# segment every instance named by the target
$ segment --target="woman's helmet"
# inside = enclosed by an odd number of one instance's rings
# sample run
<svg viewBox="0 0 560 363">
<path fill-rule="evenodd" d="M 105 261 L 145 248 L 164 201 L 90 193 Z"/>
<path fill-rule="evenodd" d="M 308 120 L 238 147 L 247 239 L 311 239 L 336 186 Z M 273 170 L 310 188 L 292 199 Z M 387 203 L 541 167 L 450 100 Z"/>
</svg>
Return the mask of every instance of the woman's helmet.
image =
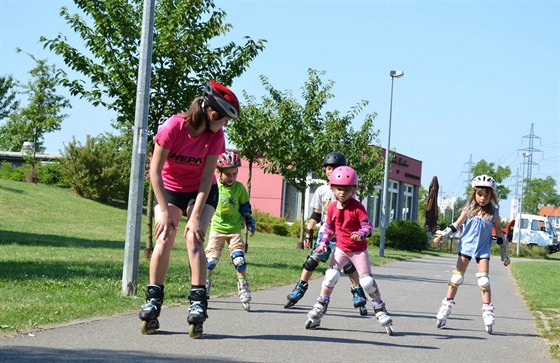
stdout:
<svg viewBox="0 0 560 363">
<path fill-rule="evenodd" d="M 485 187 L 490 188 L 494 190 L 496 189 L 496 184 L 495 180 L 491 177 L 487 175 L 479 175 L 481 176 L 476 176 L 473 180 L 471 184 L 472 187 Z"/>
<path fill-rule="evenodd" d="M 339 166 L 346 166 L 347 162 L 346 158 L 342 153 L 338 152 L 329 152 L 325 157 L 322 166 L 324 167 L 328 165 L 336 167 Z"/>
<path fill-rule="evenodd" d="M 204 88 L 204 100 L 206 105 L 211 107 L 222 115 L 236 119 L 239 117 L 240 109 L 239 103 L 237 97 L 230 89 L 219 83 L 210 79 Z"/>
<path fill-rule="evenodd" d="M 217 163 L 217 168 L 220 170 L 226 168 L 241 167 L 241 160 L 240 156 L 236 153 L 232 151 L 228 151 L 230 152 L 225 152 L 221 154 L 218 158 Z"/>
<path fill-rule="evenodd" d="M 333 170 L 330 176 L 329 180 L 331 185 L 343 185 L 358 186 L 358 178 L 357 174 L 353 168 L 346 166 L 340 166 Z"/>
</svg>

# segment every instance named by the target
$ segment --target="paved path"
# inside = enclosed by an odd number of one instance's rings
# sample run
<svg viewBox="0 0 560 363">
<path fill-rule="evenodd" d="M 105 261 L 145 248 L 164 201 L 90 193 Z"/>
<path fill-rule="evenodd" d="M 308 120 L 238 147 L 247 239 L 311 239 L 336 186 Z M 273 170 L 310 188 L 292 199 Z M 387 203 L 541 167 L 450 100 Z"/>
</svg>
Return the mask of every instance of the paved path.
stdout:
<svg viewBox="0 0 560 363">
<path fill-rule="evenodd" d="M 431 257 L 393 263 L 374 268 L 374 273 L 394 321 L 394 336 L 388 336 L 372 315 L 361 317 L 351 305 L 348 278 L 342 277 L 334 291 L 328 313 L 318 330 L 305 330 L 306 314 L 319 292 L 321 279 L 313 280 L 306 296 L 292 309 L 283 309 L 286 294 L 291 290 L 292 286 L 269 289 L 253 293 L 252 312 L 245 312 L 235 296 L 210 300 L 209 320 L 205 323 L 205 339 L 195 340 L 188 338 L 186 320 L 187 306 L 165 307 L 160 318 L 161 328 L 158 334 L 143 336 L 139 331 L 140 322 L 136 313 L 62 326 L 28 335 L 0 339 L 0 361 L 34 362 L 39 361 L 78 362 L 209 362 L 422 362 L 552 362 L 546 341 L 538 336 L 534 319 L 523 303 L 508 269 L 500 265 L 498 259 L 493 259 L 491 277 L 497 321 L 493 335 L 486 334 L 482 323 L 480 293 L 474 276 L 476 269 L 473 263 L 465 277 L 465 284 L 460 288 L 452 316 L 445 329 L 435 328 L 435 314 L 446 291 L 447 283 L 454 265 L 455 257 Z"/>
</svg>

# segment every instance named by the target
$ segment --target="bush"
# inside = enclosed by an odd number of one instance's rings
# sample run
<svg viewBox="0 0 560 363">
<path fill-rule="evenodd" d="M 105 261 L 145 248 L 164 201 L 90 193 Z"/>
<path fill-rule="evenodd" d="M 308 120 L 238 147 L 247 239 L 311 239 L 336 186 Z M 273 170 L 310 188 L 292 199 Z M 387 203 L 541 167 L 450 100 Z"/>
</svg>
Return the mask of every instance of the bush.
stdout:
<svg viewBox="0 0 560 363">
<path fill-rule="evenodd" d="M 63 176 L 61 171 L 60 162 L 50 162 L 43 164 L 37 164 L 36 167 L 37 172 L 38 182 L 43 184 L 52 185 L 59 187 L 66 188 L 70 187 L 70 185 L 66 179 Z"/>
<path fill-rule="evenodd" d="M 420 251 L 428 249 L 429 243 L 428 235 L 424 228 L 416 221 L 406 220 L 394 220 L 387 226 L 385 246 L 395 249 L 413 251 Z"/>
<path fill-rule="evenodd" d="M 9 162 L 6 161 L 1 163 L 0 168 L 0 179 L 4 179 L 16 181 L 26 181 L 26 176 L 27 174 L 23 167 L 15 167 Z"/>
<path fill-rule="evenodd" d="M 130 173 L 130 153 L 123 146 L 121 140 L 111 135 L 104 135 L 97 137 L 87 137 L 86 144 L 82 145 L 74 139 L 65 149 L 65 157 L 61 162 L 61 173 L 77 194 L 83 197 L 101 202 L 127 202 L 128 196 Z"/>
</svg>

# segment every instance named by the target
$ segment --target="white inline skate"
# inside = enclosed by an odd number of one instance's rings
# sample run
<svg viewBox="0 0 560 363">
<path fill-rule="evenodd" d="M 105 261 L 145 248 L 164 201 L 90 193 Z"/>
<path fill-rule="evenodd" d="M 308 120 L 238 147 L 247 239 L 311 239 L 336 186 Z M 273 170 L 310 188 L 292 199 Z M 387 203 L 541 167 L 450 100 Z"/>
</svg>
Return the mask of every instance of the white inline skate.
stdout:
<svg viewBox="0 0 560 363">
<path fill-rule="evenodd" d="M 251 292 L 250 292 L 247 280 L 239 280 L 237 284 L 238 290 L 238 296 L 243 306 L 243 307 L 246 311 L 250 311 L 250 306 L 249 302 L 251 301 Z"/>
<path fill-rule="evenodd" d="M 374 306 L 374 314 L 381 326 L 385 328 L 386 332 L 389 336 L 393 336 L 393 327 L 392 329 L 393 322 L 392 318 L 389 315 L 385 307 L 385 303 L 382 302 L 381 304 L 382 305 Z"/>
<path fill-rule="evenodd" d="M 490 334 L 492 334 L 493 326 L 495 323 L 494 307 L 492 303 L 488 303 L 490 304 L 483 304 L 482 309 L 482 316 L 485 327 L 486 332 Z"/>
<path fill-rule="evenodd" d="M 443 298 L 441 307 L 440 307 L 436 316 L 437 320 L 437 325 L 436 323 L 437 328 L 443 328 L 446 324 L 446 322 L 450 315 L 452 308 L 455 303 L 454 300 L 450 300 L 444 299 Z"/>
<path fill-rule="evenodd" d="M 308 313 L 308 318 L 309 318 L 305 324 L 305 329 L 315 329 L 320 326 L 321 319 L 325 314 L 329 304 L 329 300 L 323 299 L 320 296 L 317 301 L 313 307 Z"/>
</svg>

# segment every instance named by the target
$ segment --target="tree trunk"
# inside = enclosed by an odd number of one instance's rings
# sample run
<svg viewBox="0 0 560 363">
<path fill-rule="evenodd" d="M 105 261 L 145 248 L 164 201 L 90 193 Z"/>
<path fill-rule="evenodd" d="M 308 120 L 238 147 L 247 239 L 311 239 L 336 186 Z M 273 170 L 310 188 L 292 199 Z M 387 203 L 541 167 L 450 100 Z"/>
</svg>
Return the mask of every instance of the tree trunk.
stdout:
<svg viewBox="0 0 560 363">
<path fill-rule="evenodd" d="M 305 189 L 301 190 L 300 191 L 302 196 L 301 200 L 300 209 L 300 238 L 297 244 L 297 248 L 302 249 L 304 249 L 304 245 L 305 225 L 305 218 L 304 214 L 305 208 Z"/>
<path fill-rule="evenodd" d="M 154 212 L 153 214 L 154 206 L 154 194 L 153 189 L 150 181 L 149 186 L 147 205 L 147 222 L 146 220 L 147 226 L 147 240 L 146 247 L 144 250 L 144 254 L 146 259 L 150 260 L 153 250 L 153 224 Z"/>
<path fill-rule="evenodd" d="M 248 174 L 247 187 L 249 198 L 250 201 L 251 191 L 251 185 L 252 171 L 252 167 L 253 163 L 251 160 L 249 163 L 249 170 Z M 245 236 L 245 253 L 247 253 L 249 244 L 248 242 L 249 240 L 249 232 L 247 228 L 246 227 Z"/>
</svg>

